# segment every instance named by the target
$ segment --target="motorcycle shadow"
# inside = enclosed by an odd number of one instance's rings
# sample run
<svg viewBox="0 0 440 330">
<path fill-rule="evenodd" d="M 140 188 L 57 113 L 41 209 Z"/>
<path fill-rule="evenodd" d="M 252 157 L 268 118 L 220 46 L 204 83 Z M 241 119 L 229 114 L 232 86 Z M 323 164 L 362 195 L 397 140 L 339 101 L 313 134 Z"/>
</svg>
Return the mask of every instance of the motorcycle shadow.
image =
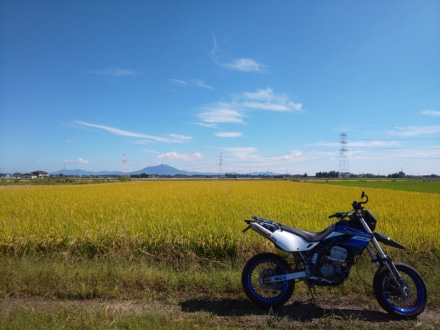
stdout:
<svg viewBox="0 0 440 330">
<path fill-rule="evenodd" d="M 180 303 L 181 311 L 187 313 L 204 312 L 208 312 L 218 316 L 234 316 L 236 317 L 250 315 L 272 315 L 283 318 L 288 318 L 295 321 L 302 322 L 309 322 L 315 319 L 330 317 L 334 317 L 341 320 L 351 320 L 356 319 L 361 321 L 381 323 L 382 322 L 388 322 L 393 319 L 389 314 L 379 311 L 365 310 L 349 308 L 324 308 L 313 302 L 304 302 L 296 301 L 278 308 L 271 310 L 258 308 L 246 299 L 222 299 L 218 300 L 200 299 L 190 299 Z"/>
</svg>

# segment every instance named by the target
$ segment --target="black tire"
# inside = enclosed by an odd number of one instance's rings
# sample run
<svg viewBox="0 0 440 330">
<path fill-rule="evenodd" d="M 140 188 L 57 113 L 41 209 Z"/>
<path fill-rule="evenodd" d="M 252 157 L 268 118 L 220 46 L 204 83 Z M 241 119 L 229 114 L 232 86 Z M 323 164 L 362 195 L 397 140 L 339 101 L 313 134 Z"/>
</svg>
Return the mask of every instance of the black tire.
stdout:
<svg viewBox="0 0 440 330">
<path fill-rule="evenodd" d="M 404 282 L 406 294 L 406 297 L 403 296 L 397 284 L 392 278 L 388 269 L 386 266 L 381 267 L 376 273 L 373 280 L 373 287 L 375 296 L 382 308 L 392 315 L 401 318 L 414 318 L 424 311 L 427 303 L 427 291 L 426 286 L 423 280 L 416 270 L 405 264 L 399 263 L 395 263 L 395 266 L 399 272 Z"/>
<path fill-rule="evenodd" d="M 262 253 L 254 256 L 246 263 L 242 272 L 242 286 L 248 298 L 260 307 L 266 308 L 280 306 L 287 302 L 293 294 L 295 283 L 293 280 L 289 281 L 285 281 L 267 284 L 264 283 L 264 278 L 284 274 L 291 272 L 291 269 L 287 261 L 280 256 L 272 253 Z"/>
</svg>

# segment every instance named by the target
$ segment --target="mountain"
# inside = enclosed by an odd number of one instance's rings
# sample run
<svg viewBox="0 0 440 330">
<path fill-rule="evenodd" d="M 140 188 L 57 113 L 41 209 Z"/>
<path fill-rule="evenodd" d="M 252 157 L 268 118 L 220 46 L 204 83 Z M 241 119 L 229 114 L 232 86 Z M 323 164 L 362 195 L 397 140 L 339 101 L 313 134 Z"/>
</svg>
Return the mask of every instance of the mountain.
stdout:
<svg viewBox="0 0 440 330">
<path fill-rule="evenodd" d="M 70 170 L 66 169 L 63 169 L 49 174 L 53 176 L 59 175 L 72 176 L 96 176 L 117 175 L 121 175 L 124 173 L 120 171 L 98 171 L 100 172 L 87 171 L 79 169 Z"/>
<path fill-rule="evenodd" d="M 219 173 L 207 172 L 191 172 L 183 170 L 180 170 L 165 164 L 161 164 L 159 165 L 146 167 L 140 170 L 125 173 L 121 171 L 102 171 L 96 172 L 80 170 L 81 169 L 69 170 L 65 169 L 61 170 L 51 173 L 52 176 L 60 175 L 71 176 L 104 176 L 139 175 L 143 174 L 150 175 L 169 176 L 184 175 L 189 176 L 200 175 L 215 176 Z M 278 174 L 271 172 L 253 172 L 249 174 L 252 176 L 267 175 L 272 176 Z M 237 173 L 227 173 L 233 175 L 235 174 L 240 175 Z"/>
<path fill-rule="evenodd" d="M 124 173 L 121 171 L 101 171 L 97 172 L 80 170 L 80 169 L 69 170 L 65 169 L 61 170 L 51 173 L 51 175 L 79 176 L 101 176 L 124 175 L 139 175 L 144 173 L 148 175 L 164 175 L 168 176 L 183 175 L 189 175 L 187 176 L 195 175 L 199 175 L 204 174 L 209 175 L 208 173 L 190 172 L 182 170 L 177 169 L 168 165 L 162 164 L 159 165 L 146 167 L 140 170 Z"/>
<path fill-rule="evenodd" d="M 137 175 L 145 173 L 145 174 L 152 175 L 167 175 L 171 176 L 180 175 L 187 175 L 191 176 L 192 175 L 200 174 L 202 173 L 191 172 L 180 170 L 165 164 L 159 164 L 161 165 L 154 166 L 144 167 L 146 168 L 140 170 L 128 173 L 126 174 L 133 175 Z"/>
</svg>

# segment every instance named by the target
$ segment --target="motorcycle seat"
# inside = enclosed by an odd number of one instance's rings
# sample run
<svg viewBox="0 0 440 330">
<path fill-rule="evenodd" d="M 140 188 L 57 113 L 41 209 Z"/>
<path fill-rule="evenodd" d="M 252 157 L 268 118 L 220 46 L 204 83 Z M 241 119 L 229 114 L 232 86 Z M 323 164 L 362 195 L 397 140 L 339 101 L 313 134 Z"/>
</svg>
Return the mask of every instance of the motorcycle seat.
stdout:
<svg viewBox="0 0 440 330">
<path fill-rule="evenodd" d="M 309 242 L 315 242 L 320 241 L 324 238 L 329 234 L 335 230 L 335 224 L 333 224 L 328 227 L 322 231 L 318 232 L 310 232 L 291 227 L 285 225 L 281 225 L 281 229 L 283 230 L 297 235 L 300 236 Z"/>
</svg>

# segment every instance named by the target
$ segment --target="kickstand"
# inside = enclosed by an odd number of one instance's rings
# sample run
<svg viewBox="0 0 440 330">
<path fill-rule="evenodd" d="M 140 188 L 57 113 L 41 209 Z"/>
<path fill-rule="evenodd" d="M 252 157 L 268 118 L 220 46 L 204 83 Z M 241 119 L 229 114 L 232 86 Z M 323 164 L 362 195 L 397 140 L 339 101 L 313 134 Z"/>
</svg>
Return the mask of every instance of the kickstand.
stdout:
<svg viewBox="0 0 440 330">
<path fill-rule="evenodd" d="M 315 290 L 314 286 L 308 286 L 309 291 L 311 295 L 313 303 L 315 303 Z"/>
</svg>

